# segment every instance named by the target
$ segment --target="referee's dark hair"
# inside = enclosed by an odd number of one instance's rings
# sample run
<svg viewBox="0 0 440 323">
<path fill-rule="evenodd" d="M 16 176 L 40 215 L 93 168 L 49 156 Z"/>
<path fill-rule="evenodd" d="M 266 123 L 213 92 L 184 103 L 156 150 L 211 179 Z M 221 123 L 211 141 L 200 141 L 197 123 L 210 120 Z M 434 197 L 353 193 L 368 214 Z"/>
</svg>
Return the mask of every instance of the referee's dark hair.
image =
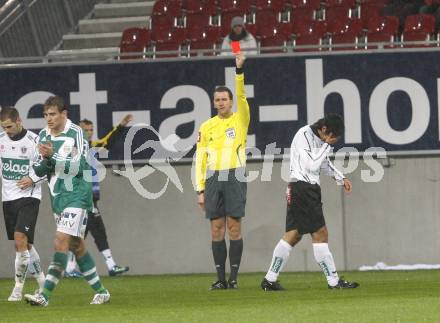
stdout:
<svg viewBox="0 0 440 323">
<path fill-rule="evenodd" d="M 233 96 L 232 92 L 228 87 L 224 86 L 219 86 L 215 88 L 214 95 L 217 92 L 227 92 L 230 100 L 233 100 Z"/>
<path fill-rule="evenodd" d="M 55 106 L 58 110 L 60 113 L 68 109 L 65 103 L 63 98 L 59 96 L 51 96 L 45 101 L 44 106 L 43 110 L 44 109 L 45 110 L 49 107 Z"/>
<path fill-rule="evenodd" d="M 334 137 L 338 137 L 342 135 L 344 131 L 345 125 L 344 127 L 344 122 L 341 116 L 337 114 L 331 113 L 327 115 L 323 118 L 318 120 L 313 126 L 317 128 L 318 129 L 322 129 L 323 126 L 327 127 L 326 128 L 326 132 L 327 134 L 332 133 Z"/>
<path fill-rule="evenodd" d="M 16 108 L 11 106 L 7 106 L 2 108 L 1 107 L 0 115 L 0 119 L 2 122 L 8 120 L 6 119 L 10 119 L 12 123 L 13 122 L 16 122 L 19 117 L 19 114 Z"/>
</svg>

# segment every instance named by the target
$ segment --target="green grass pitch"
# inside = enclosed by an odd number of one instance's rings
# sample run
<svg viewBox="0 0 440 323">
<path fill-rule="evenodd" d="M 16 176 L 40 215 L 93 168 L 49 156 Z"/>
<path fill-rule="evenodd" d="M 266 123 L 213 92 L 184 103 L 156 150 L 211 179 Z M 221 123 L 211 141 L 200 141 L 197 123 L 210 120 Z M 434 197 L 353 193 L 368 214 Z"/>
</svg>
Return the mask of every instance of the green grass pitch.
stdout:
<svg viewBox="0 0 440 323">
<path fill-rule="evenodd" d="M 263 273 L 243 274 L 239 276 L 239 290 L 207 291 L 215 275 L 187 275 L 131 276 L 102 279 L 112 295 L 110 303 L 98 306 L 88 305 L 94 294 L 83 279 L 63 279 L 57 287 L 47 308 L 32 307 L 24 302 L 14 303 L 6 302 L 13 284 L 12 279 L 0 279 L 0 322 L 207 322 L 440 322 L 440 271 L 362 272 L 350 272 L 344 274 L 348 279 L 360 282 L 361 286 L 355 290 L 328 290 L 321 273 L 284 273 L 281 277 L 281 282 L 288 291 L 278 292 L 263 292 L 259 286 Z M 35 280 L 27 283 L 26 291 L 29 292 L 36 288 Z"/>
</svg>

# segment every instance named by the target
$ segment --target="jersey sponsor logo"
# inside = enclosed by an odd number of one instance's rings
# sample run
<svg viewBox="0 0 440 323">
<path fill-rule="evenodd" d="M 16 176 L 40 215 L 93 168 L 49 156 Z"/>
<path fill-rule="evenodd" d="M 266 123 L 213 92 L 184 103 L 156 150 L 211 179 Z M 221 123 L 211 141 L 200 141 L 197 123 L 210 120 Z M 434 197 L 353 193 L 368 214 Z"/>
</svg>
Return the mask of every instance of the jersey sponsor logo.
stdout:
<svg viewBox="0 0 440 323">
<path fill-rule="evenodd" d="M 67 219 L 61 218 L 63 217 L 58 217 L 57 220 L 57 225 L 63 227 L 69 228 L 73 228 L 75 225 L 75 221 L 73 220 Z"/>
<path fill-rule="evenodd" d="M 236 138 L 236 135 L 235 128 L 228 128 L 225 133 L 227 138 L 234 139 Z"/>
<path fill-rule="evenodd" d="M 7 158 L 1 157 L 2 163 L 2 174 L 4 179 L 11 180 L 18 180 L 25 176 L 27 176 L 29 172 L 29 160 L 27 159 L 21 159 Z"/>
<path fill-rule="evenodd" d="M 74 219 L 77 215 L 76 213 L 68 212 L 62 212 L 61 215 L 62 218 L 65 218 L 70 219 L 68 218 Z"/>
</svg>

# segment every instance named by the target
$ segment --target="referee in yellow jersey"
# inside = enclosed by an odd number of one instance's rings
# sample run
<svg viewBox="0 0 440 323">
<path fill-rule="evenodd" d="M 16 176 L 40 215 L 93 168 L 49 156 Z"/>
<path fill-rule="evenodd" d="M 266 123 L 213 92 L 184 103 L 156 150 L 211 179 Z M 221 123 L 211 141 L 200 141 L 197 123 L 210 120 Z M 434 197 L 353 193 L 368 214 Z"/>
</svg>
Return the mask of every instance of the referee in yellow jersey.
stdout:
<svg viewBox="0 0 440 323">
<path fill-rule="evenodd" d="M 241 234 L 241 219 L 245 214 L 246 193 L 247 187 L 245 180 L 245 171 L 246 157 L 245 150 L 250 117 L 249 107 L 244 90 L 244 82 L 243 65 L 246 58 L 241 54 L 236 54 L 236 86 L 237 112 L 232 112 L 233 102 L 233 94 L 229 88 L 222 86 L 216 88 L 214 92 L 214 105 L 218 115 L 206 121 L 201 125 L 197 144 L 196 161 L 197 203 L 206 214 L 211 223 L 212 249 L 214 261 L 218 276 L 218 280 L 211 285 L 211 290 L 237 288 L 237 277 L 243 249 L 243 242 Z M 226 227 L 230 241 L 229 248 L 230 276 L 227 282 L 225 275 L 225 264 L 227 256 L 227 249 L 225 239 Z"/>
</svg>

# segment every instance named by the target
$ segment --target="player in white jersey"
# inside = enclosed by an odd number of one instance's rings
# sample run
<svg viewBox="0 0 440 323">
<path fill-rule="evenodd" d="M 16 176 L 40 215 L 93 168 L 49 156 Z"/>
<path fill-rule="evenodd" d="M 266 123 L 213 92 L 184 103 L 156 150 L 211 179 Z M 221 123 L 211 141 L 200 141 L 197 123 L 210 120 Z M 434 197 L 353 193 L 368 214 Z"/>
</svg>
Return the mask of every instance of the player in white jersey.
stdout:
<svg viewBox="0 0 440 323">
<path fill-rule="evenodd" d="M 4 132 L 0 134 L 0 155 L 2 178 L 2 197 L 4 218 L 8 239 L 15 240 L 16 257 L 15 262 L 15 286 L 7 301 L 21 301 L 23 286 L 28 272 L 37 279 L 41 291 L 44 284 L 45 277 L 41 269 L 40 258 L 33 244 L 35 227 L 41 198 L 41 183 L 42 179 L 35 174 L 32 168 L 32 163 L 36 156 L 36 145 L 37 135 L 23 128 L 22 122 L 17 111 L 14 107 L 3 107 L 0 113 L 0 121 Z"/>
<path fill-rule="evenodd" d="M 294 137 L 291 145 L 290 168 L 290 182 L 287 189 L 287 204 L 286 227 L 285 233 L 274 249 L 272 261 L 268 271 L 261 284 L 262 289 L 266 291 L 276 291 L 284 289 L 277 280 L 280 273 L 287 262 L 292 249 L 301 239 L 304 234 L 311 234 L 315 259 L 325 275 L 329 289 L 340 289 L 355 288 L 360 285 L 355 282 L 349 282 L 339 278 L 332 255 L 328 246 L 328 234 L 322 209 L 321 193 L 319 177 L 321 170 L 335 179 L 338 184 L 342 185 L 347 193 L 352 193 L 352 184 L 341 172 L 334 167 L 328 156 L 331 150 L 330 145 L 336 143 L 344 130 L 344 123 L 341 117 L 335 114 L 330 114 L 319 120 L 314 125 L 301 127 Z"/>
</svg>

